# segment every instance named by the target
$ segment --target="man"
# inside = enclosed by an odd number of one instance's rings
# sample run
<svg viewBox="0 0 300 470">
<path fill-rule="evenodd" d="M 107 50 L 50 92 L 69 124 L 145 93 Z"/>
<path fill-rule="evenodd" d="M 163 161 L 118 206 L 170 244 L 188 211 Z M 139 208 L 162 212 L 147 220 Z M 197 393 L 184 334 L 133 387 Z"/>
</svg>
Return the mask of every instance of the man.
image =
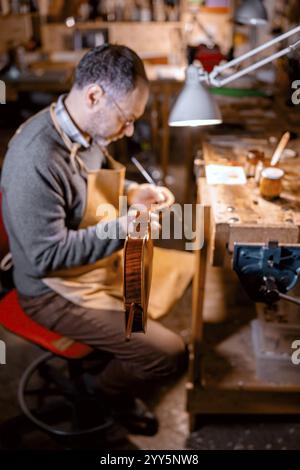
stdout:
<svg viewBox="0 0 300 470">
<path fill-rule="evenodd" d="M 124 236 L 113 239 L 103 237 L 104 227 L 116 228 L 120 236 L 125 232 L 124 218 L 100 218 L 97 210 L 106 204 L 117 208 L 119 196 L 127 192 L 129 202 L 149 204 L 164 200 L 167 192 L 150 185 L 140 185 L 124 182 L 124 167 L 109 156 L 106 147 L 111 142 L 134 133 L 134 121 L 143 114 L 149 94 L 148 82 L 142 61 L 133 51 L 123 46 L 107 44 L 93 49 L 85 55 L 77 67 L 73 86 L 67 96 L 60 96 L 57 103 L 39 113 L 22 125 L 10 142 L 2 173 L 3 213 L 14 263 L 14 280 L 22 307 L 32 319 L 62 335 L 87 344 L 108 354 L 111 359 L 98 378 L 98 385 L 119 413 L 138 433 L 137 416 L 140 423 L 145 418 L 150 427 L 142 423 L 141 433 L 153 433 L 157 428 L 157 421 L 140 402 L 133 398 L 130 391 L 145 383 L 157 383 L 179 370 L 184 354 L 184 346 L 181 338 L 157 323 L 149 321 L 146 335 L 136 333 L 129 342 L 124 342 L 124 314 L 120 297 L 120 250 L 124 241 Z M 120 405 L 126 395 L 125 406 L 131 408 L 125 412 Z"/>
</svg>

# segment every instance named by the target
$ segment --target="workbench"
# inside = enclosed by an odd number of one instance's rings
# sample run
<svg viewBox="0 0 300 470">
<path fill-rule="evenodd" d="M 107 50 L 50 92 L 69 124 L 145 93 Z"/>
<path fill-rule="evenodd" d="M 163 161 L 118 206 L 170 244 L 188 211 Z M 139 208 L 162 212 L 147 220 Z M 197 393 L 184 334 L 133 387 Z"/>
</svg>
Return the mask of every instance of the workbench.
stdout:
<svg viewBox="0 0 300 470">
<path fill-rule="evenodd" d="M 195 429 L 196 419 L 199 415 L 212 414 L 290 414 L 300 413 L 300 385 L 280 385 L 262 381 L 256 377 L 255 360 L 251 340 L 251 321 L 256 315 L 256 306 L 246 295 L 232 267 L 232 253 L 235 242 L 250 242 L 263 243 L 273 240 L 286 244 L 296 244 L 300 242 L 300 156 L 285 161 L 281 165 L 285 172 L 283 191 L 277 201 L 267 201 L 261 197 L 254 179 L 248 179 L 245 185 L 207 185 L 205 171 L 197 177 L 197 203 L 203 204 L 204 224 L 204 243 L 202 248 L 196 252 L 196 271 L 193 284 L 192 327 L 190 346 L 189 378 L 187 384 L 187 409 L 189 413 L 191 430 Z M 258 142 L 248 142 L 236 141 L 235 145 L 212 138 L 210 142 L 203 142 L 203 171 L 209 163 L 226 164 L 244 163 L 247 148 L 259 147 L 263 146 L 267 153 L 272 148 L 265 138 Z M 299 141 L 293 146 L 299 149 Z"/>
</svg>

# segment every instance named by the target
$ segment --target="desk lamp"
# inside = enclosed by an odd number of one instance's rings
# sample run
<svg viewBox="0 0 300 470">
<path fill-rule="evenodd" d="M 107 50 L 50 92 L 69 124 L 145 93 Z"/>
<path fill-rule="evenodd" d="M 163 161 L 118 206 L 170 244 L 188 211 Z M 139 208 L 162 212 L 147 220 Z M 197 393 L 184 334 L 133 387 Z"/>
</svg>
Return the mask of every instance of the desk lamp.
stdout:
<svg viewBox="0 0 300 470">
<path fill-rule="evenodd" d="M 257 26 L 266 24 L 268 20 L 267 12 L 261 0 L 244 0 L 238 8 L 236 9 L 234 17 L 235 22 L 242 24 L 249 25 L 253 25 Z"/>
<path fill-rule="evenodd" d="M 266 49 L 280 42 L 297 33 L 300 33 L 300 26 L 298 26 L 261 45 L 237 58 L 230 61 L 222 65 L 215 66 L 211 73 L 207 73 L 201 66 L 193 64 L 188 67 L 186 75 L 186 82 L 175 103 L 171 111 L 169 119 L 169 125 L 174 127 L 215 125 L 222 123 L 221 113 L 217 103 L 214 97 L 209 91 L 209 86 L 221 87 L 291 52 L 300 45 L 300 37 L 293 43 L 281 50 L 261 59 L 242 69 L 236 71 L 232 74 L 228 76 L 218 78 L 218 75 L 223 73 L 226 70 L 236 66 L 245 60 L 255 56 Z"/>
<path fill-rule="evenodd" d="M 243 0 L 240 6 L 235 10 L 234 21 L 239 24 L 246 25 L 250 26 L 250 37 L 251 49 L 254 49 L 257 45 L 257 41 L 258 29 L 266 25 L 268 21 L 268 17 L 267 12 L 263 4 L 262 0 Z"/>
</svg>

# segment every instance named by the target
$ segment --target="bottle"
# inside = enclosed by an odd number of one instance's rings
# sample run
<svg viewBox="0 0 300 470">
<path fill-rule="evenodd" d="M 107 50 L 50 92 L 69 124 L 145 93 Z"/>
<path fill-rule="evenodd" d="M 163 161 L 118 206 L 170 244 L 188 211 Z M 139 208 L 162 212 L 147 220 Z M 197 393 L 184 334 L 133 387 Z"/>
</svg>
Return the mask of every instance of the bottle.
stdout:
<svg viewBox="0 0 300 470">
<path fill-rule="evenodd" d="M 148 22 L 151 21 L 152 17 L 151 14 L 151 10 L 150 6 L 149 1 L 145 0 L 141 3 L 140 14 L 140 21 L 144 22 Z"/>
<path fill-rule="evenodd" d="M 166 17 L 165 16 L 165 11 L 164 0 L 153 0 L 153 17 L 154 21 L 156 21 L 160 22 L 165 21 Z"/>
<path fill-rule="evenodd" d="M 91 11 L 91 7 L 88 2 L 83 2 L 85 3 L 81 3 L 78 9 L 78 16 L 80 21 L 86 21 L 89 19 Z"/>
<path fill-rule="evenodd" d="M 140 8 L 138 3 L 137 0 L 135 0 L 133 5 L 132 8 L 132 21 L 136 22 L 139 21 L 140 21 Z"/>
<path fill-rule="evenodd" d="M 22 14 L 26 14 L 30 12 L 30 3 L 26 1 L 22 0 L 21 0 L 19 8 L 19 13 Z"/>
<path fill-rule="evenodd" d="M 1 15 L 8 15 L 10 13 L 11 9 L 10 1 L 8 0 L 1 0 L 0 7 L 1 5 Z"/>
<path fill-rule="evenodd" d="M 116 21 L 123 21 L 124 19 L 124 14 L 125 4 L 124 0 L 115 0 L 115 17 Z"/>
<path fill-rule="evenodd" d="M 256 169 L 259 162 L 264 160 L 264 153 L 259 150 L 255 149 L 252 149 L 247 152 L 246 156 L 245 171 L 247 177 L 255 177 L 256 173 Z"/>
<path fill-rule="evenodd" d="M 105 1 L 101 2 L 101 12 L 104 20 L 107 21 L 115 21 L 116 17 L 115 12 L 115 4 L 114 0 L 103 0 Z"/>
<path fill-rule="evenodd" d="M 11 3 L 11 9 L 12 13 L 16 14 L 20 13 L 20 4 L 19 0 L 12 0 Z"/>
</svg>

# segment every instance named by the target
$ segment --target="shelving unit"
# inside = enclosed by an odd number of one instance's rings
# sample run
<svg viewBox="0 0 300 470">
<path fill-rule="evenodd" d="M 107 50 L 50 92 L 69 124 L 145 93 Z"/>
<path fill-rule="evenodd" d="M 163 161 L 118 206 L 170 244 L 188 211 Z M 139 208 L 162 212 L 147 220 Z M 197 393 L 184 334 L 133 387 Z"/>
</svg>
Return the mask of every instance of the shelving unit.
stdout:
<svg viewBox="0 0 300 470">
<path fill-rule="evenodd" d="M 41 30 L 43 49 L 48 52 L 62 51 L 66 49 L 66 42 L 70 42 L 76 28 L 81 31 L 97 29 L 102 30 L 107 30 L 109 41 L 113 43 L 125 44 L 129 47 L 131 47 L 138 53 L 160 53 L 162 56 L 170 54 L 172 47 L 172 39 L 171 35 L 181 30 L 181 22 L 149 22 L 145 23 L 137 22 L 104 22 L 96 21 L 94 22 L 77 23 L 75 28 L 68 28 L 64 23 L 51 23 L 42 25 Z"/>
<path fill-rule="evenodd" d="M 35 15 L 29 14 L 13 14 L 6 16 L 0 16 L 0 53 L 5 51 L 7 46 L 6 46 L 9 42 L 22 43 L 27 42 L 31 38 L 33 31 L 33 24 L 32 22 Z"/>
</svg>

